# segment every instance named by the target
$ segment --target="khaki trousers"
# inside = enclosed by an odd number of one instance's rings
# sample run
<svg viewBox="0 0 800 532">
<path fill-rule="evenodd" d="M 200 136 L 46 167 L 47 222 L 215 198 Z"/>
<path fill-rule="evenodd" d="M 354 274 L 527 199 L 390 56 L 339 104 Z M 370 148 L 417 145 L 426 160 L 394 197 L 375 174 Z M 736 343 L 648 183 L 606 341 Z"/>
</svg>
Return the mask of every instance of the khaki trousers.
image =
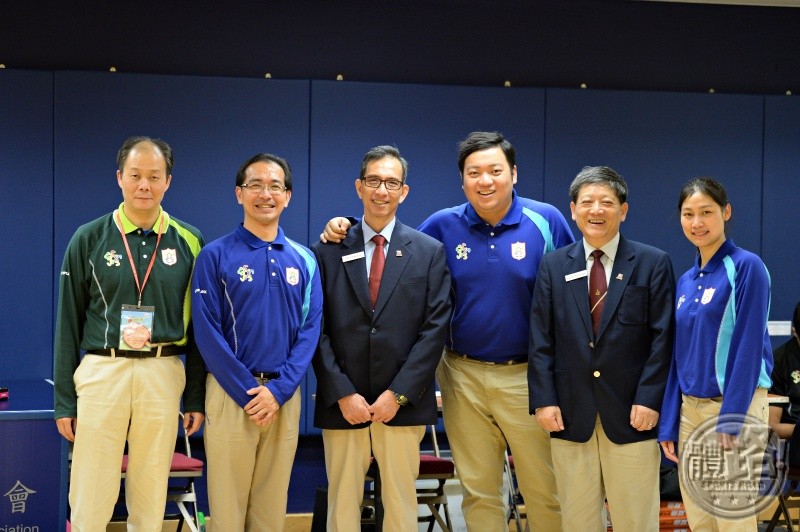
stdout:
<svg viewBox="0 0 800 532">
<path fill-rule="evenodd" d="M 507 529 L 506 502 L 503 498 L 504 470 L 504 454 L 508 446 L 514 458 L 517 481 L 529 516 L 536 516 L 530 522 L 531 530 L 548 532 L 561 530 L 561 520 L 550 449 L 550 437 L 529 413 L 527 374 L 528 364 L 503 365 L 499 364 L 491 365 L 452 356 L 446 351 L 437 369 L 437 379 L 441 389 L 444 421 L 451 450 L 463 491 L 462 510 L 469 532 L 487 532 Z"/>
<path fill-rule="evenodd" d="M 694 532 L 755 532 L 757 528 L 757 515 L 738 519 L 726 519 L 709 513 L 702 507 L 694 501 L 685 486 L 683 475 L 680 475 L 680 487 L 690 529 Z M 684 395 L 682 399 L 679 441 L 679 460 L 691 460 L 691 455 L 685 451 L 687 440 L 696 427 L 706 420 L 718 417 L 722 406 L 722 398 L 698 398 Z M 763 388 L 757 388 L 748 410 L 746 414 L 762 421 L 766 426 L 768 422 L 768 403 L 767 390 Z M 750 479 L 759 477 L 759 472 L 750 471 Z M 767 442 L 765 438 L 761 447 L 761 456 L 766 448 Z M 754 496 L 758 496 L 757 491 Z"/>
<path fill-rule="evenodd" d="M 129 531 L 162 532 L 169 470 L 176 443 L 181 395 L 185 385 L 185 373 L 183 364 L 178 356 L 151 358 L 115 358 L 85 354 L 74 375 L 78 401 L 78 420 L 73 451 L 69 498 L 71 509 L 71 527 L 74 532 L 105 532 L 119 494 L 121 474 L 121 461 L 127 439 L 129 459 L 125 487 Z"/>
<path fill-rule="evenodd" d="M 614 532 L 656 532 L 659 528 L 659 479 L 660 453 L 659 446 L 655 439 L 626 444 L 615 444 L 607 438 L 598 415 L 594 433 L 587 442 L 580 443 L 554 438 L 551 443 L 553 460 L 561 505 L 564 531 L 606 532 L 604 500 L 608 500 L 610 516 Z"/>
<path fill-rule="evenodd" d="M 373 423 L 366 428 L 337 430 L 323 429 L 323 437 L 326 467 L 329 484 L 328 495 L 327 532 L 360 532 L 361 501 L 363 501 L 365 478 L 370 462 L 370 454 L 374 455 L 380 469 L 381 481 L 381 496 L 384 508 L 383 530 L 390 532 L 418 532 L 418 508 L 415 483 L 419 472 L 419 461 L 420 444 L 425 432 L 425 426 L 391 426 L 380 423 Z"/>
<path fill-rule="evenodd" d="M 300 388 L 279 410 L 275 421 L 264 427 L 257 426 L 239 405 L 223 390 L 210 373 L 206 381 L 206 419 L 204 439 L 207 462 L 208 490 L 211 531 L 224 532 L 252 531 L 257 532 L 275 532 L 284 530 L 290 477 L 298 442 L 301 401 Z"/>
</svg>

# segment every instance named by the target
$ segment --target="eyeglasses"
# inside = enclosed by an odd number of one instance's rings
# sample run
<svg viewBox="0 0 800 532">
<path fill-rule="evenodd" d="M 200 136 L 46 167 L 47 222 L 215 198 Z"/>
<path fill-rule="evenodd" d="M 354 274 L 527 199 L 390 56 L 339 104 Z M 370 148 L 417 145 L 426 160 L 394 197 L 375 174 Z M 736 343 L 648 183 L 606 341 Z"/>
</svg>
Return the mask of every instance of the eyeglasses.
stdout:
<svg viewBox="0 0 800 532">
<path fill-rule="evenodd" d="M 391 179 L 383 180 L 379 178 L 375 177 L 368 177 L 364 178 L 360 178 L 366 187 L 378 189 L 382 183 L 388 191 L 396 191 L 401 189 L 403 185 L 402 181 L 395 179 Z"/>
<path fill-rule="evenodd" d="M 253 194 L 261 194 L 265 189 L 271 194 L 279 194 L 287 190 L 285 186 L 277 183 L 273 183 L 266 185 L 262 183 L 256 182 L 252 182 L 250 183 L 246 183 L 238 186 L 243 189 Z"/>
</svg>

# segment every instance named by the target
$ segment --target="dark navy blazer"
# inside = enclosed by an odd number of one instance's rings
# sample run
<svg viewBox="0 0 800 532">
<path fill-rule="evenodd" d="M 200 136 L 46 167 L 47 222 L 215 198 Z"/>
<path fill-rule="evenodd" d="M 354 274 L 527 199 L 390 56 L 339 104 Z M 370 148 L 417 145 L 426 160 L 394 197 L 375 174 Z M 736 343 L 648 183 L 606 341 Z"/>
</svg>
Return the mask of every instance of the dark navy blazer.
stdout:
<svg viewBox="0 0 800 532">
<path fill-rule="evenodd" d="M 612 442 L 622 444 L 656 438 L 658 430 L 638 431 L 629 425 L 632 405 L 636 404 L 660 411 L 672 353 L 674 322 L 674 300 L 675 282 L 671 263 L 666 253 L 653 247 L 627 240 L 621 236 L 609 283 L 607 297 L 596 339 L 593 332 L 588 296 L 588 283 L 586 275 L 576 278 L 570 274 L 587 271 L 583 240 L 549 253 L 541 260 L 533 296 L 528 376 L 531 414 L 536 408 L 555 405 L 560 407 L 565 429 L 550 434 L 554 437 L 577 442 L 586 442 L 594 432 L 598 412 L 604 431 Z"/>
<path fill-rule="evenodd" d="M 397 221 L 390 241 L 375 310 L 371 309 L 361 223 L 355 224 L 341 244 L 316 243 L 311 246 L 319 264 L 324 296 L 323 326 L 313 365 L 317 380 L 317 390 L 314 421 L 315 427 L 330 429 L 364 428 L 367 424 L 351 425 L 343 418 L 337 400 L 357 392 L 370 403 L 388 389 L 406 396 L 411 403 L 400 408 L 396 416 L 388 425 L 404 426 L 433 424 L 437 421 L 438 411 L 435 398 L 434 374 L 442 353 L 450 316 L 450 279 L 442 243 Z M 362 258 L 351 259 L 361 252 Z"/>
</svg>

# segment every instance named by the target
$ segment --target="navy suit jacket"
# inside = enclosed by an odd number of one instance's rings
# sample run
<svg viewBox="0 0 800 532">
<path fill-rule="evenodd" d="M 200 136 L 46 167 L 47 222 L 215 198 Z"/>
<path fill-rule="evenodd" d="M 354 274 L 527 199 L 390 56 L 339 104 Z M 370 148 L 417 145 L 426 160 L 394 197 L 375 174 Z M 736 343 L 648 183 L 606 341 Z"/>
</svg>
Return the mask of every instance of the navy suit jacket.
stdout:
<svg viewBox="0 0 800 532">
<path fill-rule="evenodd" d="M 341 244 L 316 243 L 311 246 L 319 264 L 324 294 L 323 324 L 319 344 L 313 360 L 317 383 L 314 425 L 319 428 L 334 429 L 363 428 L 369 424 L 351 425 L 344 419 L 337 400 L 357 392 L 371 404 L 388 389 L 406 396 L 411 403 L 400 408 L 397 414 L 388 424 L 402 426 L 434 424 L 438 418 L 434 381 L 435 371 L 442 354 L 450 316 L 450 279 L 442 243 L 397 221 L 390 241 L 375 310 L 371 308 L 364 252 L 362 223 L 355 224 Z"/>
<path fill-rule="evenodd" d="M 675 280 L 669 256 L 659 249 L 628 240 L 621 236 L 611 275 L 598 333 L 594 338 L 588 295 L 588 281 L 585 275 L 576 278 L 570 274 L 587 271 L 583 240 L 546 254 L 540 264 L 533 296 L 528 376 L 531 414 L 536 408 L 555 405 L 560 407 L 565 429 L 550 436 L 583 443 L 591 437 L 599 413 L 604 431 L 612 442 L 622 444 L 655 438 L 658 430 L 639 431 L 630 426 L 630 412 L 634 403 L 660 411 L 672 354 Z"/>
</svg>

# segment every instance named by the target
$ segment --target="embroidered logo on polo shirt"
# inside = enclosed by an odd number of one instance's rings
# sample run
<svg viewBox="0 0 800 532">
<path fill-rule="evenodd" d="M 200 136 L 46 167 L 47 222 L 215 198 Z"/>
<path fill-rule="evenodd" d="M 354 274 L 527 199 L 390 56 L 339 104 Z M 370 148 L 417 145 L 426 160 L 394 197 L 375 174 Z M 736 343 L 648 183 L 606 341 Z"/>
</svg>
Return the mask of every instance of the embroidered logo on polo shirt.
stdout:
<svg viewBox="0 0 800 532">
<path fill-rule="evenodd" d="M 161 251 L 162 261 L 164 264 L 169 266 L 177 264 L 177 256 L 176 249 L 172 248 L 166 248 Z"/>
<path fill-rule="evenodd" d="M 122 255 L 117 253 L 115 250 L 111 250 L 106 252 L 103 257 L 106 261 L 107 266 L 113 266 L 120 267 L 120 262 Z"/>
<path fill-rule="evenodd" d="M 686 300 L 686 296 L 685 295 L 681 295 L 677 303 L 677 308 L 675 309 L 680 309 L 680 308 L 685 301 Z"/>
<path fill-rule="evenodd" d="M 794 370 L 790 375 L 792 380 L 794 384 L 796 384 L 800 383 L 800 371 L 796 370 Z"/>
<path fill-rule="evenodd" d="M 468 260 L 468 255 L 471 251 L 471 248 L 467 247 L 466 243 L 462 243 L 455 247 L 456 255 L 456 260 Z"/>
<path fill-rule="evenodd" d="M 704 292 L 701 299 L 701 303 L 703 304 L 707 304 L 712 300 L 715 290 L 714 288 L 707 288 Z"/>
<path fill-rule="evenodd" d="M 292 267 L 286 267 L 286 279 L 289 285 L 293 286 L 299 284 L 299 269 Z"/>
<path fill-rule="evenodd" d="M 237 273 L 240 277 L 240 281 L 243 282 L 247 281 L 252 283 L 253 279 L 254 270 L 250 268 L 246 264 L 237 269 Z"/>
<path fill-rule="evenodd" d="M 525 258 L 526 254 L 526 247 L 525 242 L 516 242 L 511 244 L 511 254 L 513 258 L 517 260 L 521 260 Z"/>
</svg>

